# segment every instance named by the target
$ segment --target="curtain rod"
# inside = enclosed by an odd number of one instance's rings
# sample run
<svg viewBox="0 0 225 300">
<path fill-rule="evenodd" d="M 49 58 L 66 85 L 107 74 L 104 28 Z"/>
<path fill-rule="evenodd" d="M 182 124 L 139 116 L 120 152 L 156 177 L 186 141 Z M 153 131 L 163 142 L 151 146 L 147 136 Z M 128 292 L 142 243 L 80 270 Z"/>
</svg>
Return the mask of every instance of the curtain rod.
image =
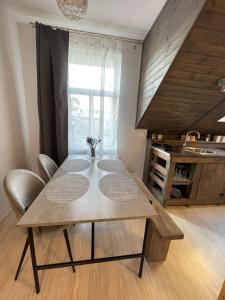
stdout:
<svg viewBox="0 0 225 300">
<path fill-rule="evenodd" d="M 138 44 L 143 44 L 144 41 L 135 39 L 126 38 L 115 36 L 108 35 L 95 33 L 84 31 L 83 31 L 72 29 L 62 27 L 47 25 L 54 29 L 59 29 L 67 31 L 72 33 L 76 33 L 86 35 L 92 35 L 97 37 L 101 37 L 105 38 L 118 40 L 122 41 L 127 42 Z M 33 27 L 35 28 L 36 26 L 34 22 L 30 22 L 29 24 Z"/>
</svg>

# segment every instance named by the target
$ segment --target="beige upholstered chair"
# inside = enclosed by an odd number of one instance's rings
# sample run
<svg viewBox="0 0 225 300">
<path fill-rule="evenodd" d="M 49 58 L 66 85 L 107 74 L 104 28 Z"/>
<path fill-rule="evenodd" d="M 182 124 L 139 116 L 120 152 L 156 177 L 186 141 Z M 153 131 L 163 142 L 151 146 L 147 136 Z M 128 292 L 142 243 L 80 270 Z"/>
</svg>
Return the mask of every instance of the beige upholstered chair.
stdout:
<svg viewBox="0 0 225 300">
<path fill-rule="evenodd" d="M 11 207 L 19 220 L 32 203 L 45 186 L 44 181 L 38 176 L 32 172 L 27 170 L 22 169 L 18 169 L 9 172 L 4 179 L 4 188 Z M 69 240 L 67 228 L 66 226 L 60 226 L 56 227 L 48 227 L 46 231 L 48 235 L 56 230 L 63 230 L 64 236 L 66 242 L 68 253 L 72 263 L 73 259 L 70 245 Z M 15 280 L 17 279 L 25 256 L 29 245 L 29 241 L 27 236 L 25 244 L 19 264 L 16 273 Z M 74 265 L 72 268 L 74 272 L 75 270 Z"/>
<path fill-rule="evenodd" d="M 37 175 L 30 171 L 21 169 L 17 169 L 12 171 L 8 173 L 4 180 L 4 186 L 7 197 L 12 208 L 18 219 L 23 215 L 26 210 L 32 203 L 41 191 L 45 186 L 44 181 Z"/>
<path fill-rule="evenodd" d="M 39 154 L 38 159 L 38 163 L 40 174 L 44 181 L 47 183 L 55 173 L 56 172 L 58 168 L 55 162 L 48 156 L 44 154 Z"/>
</svg>

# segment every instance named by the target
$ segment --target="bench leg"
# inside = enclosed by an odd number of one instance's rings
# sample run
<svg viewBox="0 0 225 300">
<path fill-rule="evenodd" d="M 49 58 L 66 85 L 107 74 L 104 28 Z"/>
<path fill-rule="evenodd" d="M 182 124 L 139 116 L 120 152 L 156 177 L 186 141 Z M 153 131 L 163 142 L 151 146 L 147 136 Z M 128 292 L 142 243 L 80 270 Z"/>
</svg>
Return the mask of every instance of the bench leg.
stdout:
<svg viewBox="0 0 225 300">
<path fill-rule="evenodd" d="M 150 219 L 146 219 L 146 221 L 144 235 L 142 250 L 142 254 L 140 263 L 139 272 L 139 276 L 141 279 L 142 275 L 144 262 L 145 254 L 147 250 L 147 235 L 149 228 Z"/>
<path fill-rule="evenodd" d="M 157 232 L 154 227 L 154 225 L 151 221 L 149 228 L 149 230 L 147 240 L 147 250 L 145 254 L 145 255 L 147 262 L 161 262 L 166 260 L 166 259 L 170 244 L 171 241 L 169 240 L 162 240 Z"/>
</svg>

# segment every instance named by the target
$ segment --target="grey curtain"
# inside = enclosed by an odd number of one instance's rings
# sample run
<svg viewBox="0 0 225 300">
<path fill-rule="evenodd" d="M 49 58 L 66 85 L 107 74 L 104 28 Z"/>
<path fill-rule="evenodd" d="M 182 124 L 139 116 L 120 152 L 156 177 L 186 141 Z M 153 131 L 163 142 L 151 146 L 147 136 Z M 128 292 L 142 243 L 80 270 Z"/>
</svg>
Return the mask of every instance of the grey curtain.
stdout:
<svg viewBox="0 0 225 300">
<path fill-rule="evenodd" d="M 40 125 L 40 152 L 49 155 L 59 166 L 68 155 L 68 110 L 67 91 L 68 69 L 68 59 L 69 37 L 69 32 L 57 29 L 55 30 L 48 26 L 36 23 L 36 39 L 37 61 L 37 77 L 38 99 L 38 105 Z"/>
</svg>

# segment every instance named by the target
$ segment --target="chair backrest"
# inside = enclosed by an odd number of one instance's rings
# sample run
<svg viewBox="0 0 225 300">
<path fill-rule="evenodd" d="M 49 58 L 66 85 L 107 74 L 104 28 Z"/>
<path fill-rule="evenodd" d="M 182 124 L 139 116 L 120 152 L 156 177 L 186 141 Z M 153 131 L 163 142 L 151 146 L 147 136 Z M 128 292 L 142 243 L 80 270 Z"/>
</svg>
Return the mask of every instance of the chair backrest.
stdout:
<svg viewBox="0 0 225 300">
<path fill-rule="evenodd" d="M 30 171 L 22 169 L 18 169 L 11 171 L 5 176 L 4 181 L 4 187 L 7 197 L 12 208 L 18 218 L 19 218 L 23 215 L 25 211 L 32 203 L 38 195 L 41 192 L 45 185 L 44 181 L 38 176 L 34 173 Z"/>
<path fill-rule="evenodd" d="M 44 154 L 39 154 L 38 159 L 38 163 L 40 174 L 44 181 L 47 183 L 55 173 L 56 172 L 58 168 L 55 162 L 48 156 Z"/>
</svg>

